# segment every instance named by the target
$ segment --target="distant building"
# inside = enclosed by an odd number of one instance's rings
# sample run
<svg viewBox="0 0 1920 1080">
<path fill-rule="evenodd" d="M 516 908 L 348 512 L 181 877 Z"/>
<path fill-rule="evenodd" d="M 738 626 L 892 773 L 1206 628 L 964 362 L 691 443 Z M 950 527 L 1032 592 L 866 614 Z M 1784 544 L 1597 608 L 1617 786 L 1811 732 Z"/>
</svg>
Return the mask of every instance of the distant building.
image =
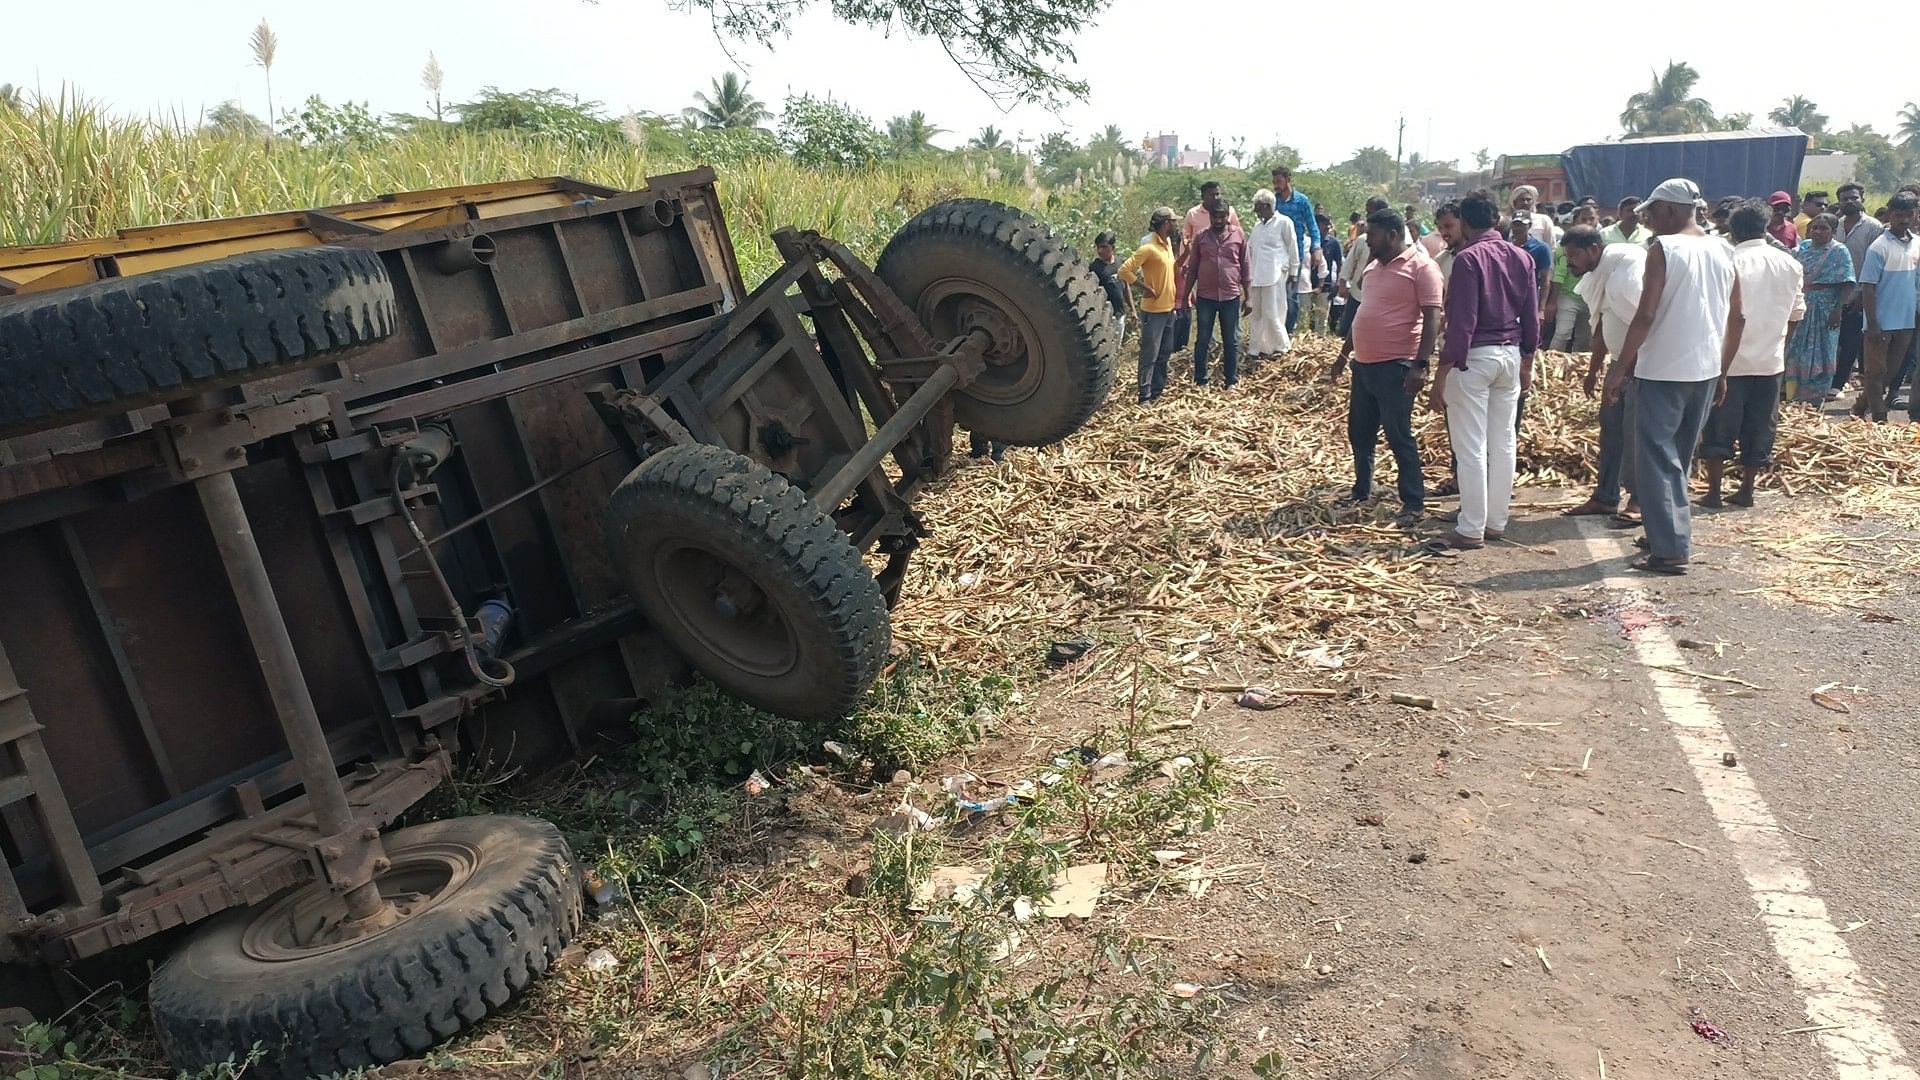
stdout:
<svg viewBox="0 0 1920 1080">
<path fill-rule="evenodd" d="M 1560 153 L 1523 155 L 1502 155 L 1496 159 L 1492 180 L 1492 188 L 1504 200 L 1515 187 L 1530 185 L 1538 189 L 1540 201 L 1557 203 L 1571 200 L 1565 171 Z"/>
<path fill-rule="evenodd" d="M 1839 184 L 1851 182 L 1857 180 L 1858 155 L 1834 151 L 1811 151 L 1805 156 L 1800 176 L 1800 190 L 1816 190 L 1824 188 L 1830 191 Z"/>
<path fill-rule="evenodd" d="M 1211 156 L 1209 151 L 1188 150 L 1179 151 L 1174 163 L 1177 168 L 1195 170 L 1203 170 L 1209 168 L 1211 164 Z"/>
<path fill-rule="evenodd" d="M 1157 136 L 1147 137 L 1142 140 L 1142 149 L 1155 166 L 1174 166 L 1179 162 L 1180 146 L 1177 133 L 1163 133 Z"/>
</svg>

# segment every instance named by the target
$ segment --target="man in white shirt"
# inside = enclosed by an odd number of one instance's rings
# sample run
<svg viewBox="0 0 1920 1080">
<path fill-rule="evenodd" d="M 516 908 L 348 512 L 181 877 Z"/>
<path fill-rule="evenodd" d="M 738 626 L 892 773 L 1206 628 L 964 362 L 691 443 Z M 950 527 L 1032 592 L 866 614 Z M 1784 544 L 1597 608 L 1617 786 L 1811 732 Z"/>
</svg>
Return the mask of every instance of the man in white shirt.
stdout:
<svg viewBox="0 0 1920 1080">
<path fill-rule="evenodd" d="M 1295 286 L 1300 265 L 1299 250 L 1293 223 L 1284 215 L 1276 212 L 1276 200 L 1273 192 L 1261 189 L 1252 197 L 1257 220 L 1248 237 L 1251 277 L 1248 300 L 1247 358 L 1252 364 L 1290 351 L 1290 339 L 1285 325 L 1288 308 L 1288 294 Z"/>
<path fill-rule="evenodd" d="M 1634 486 L 1641 505 L 1647 554 L 1628 565 L 1639 572 L 1685 575 L 1690 559 L 1692 519 L 1686 479 L 1708 414 L 1725 387 L 1723 374 L 1739 346 L 1744 321 L 1731 244 L 1705 234 L 1694 217 L 1699 187 L 1682 177 L 1661 183 L 1641 205 L 1656 236 L 1648 250 L 1641 301 L 1628 328 L 1619 360 L 1608 374 L 1607 400 L 1622 401 L 1627 380 L 1633 380 Z"/>
<path fill-rule="evenodd" d="M 1848 248 L 1856 275 L 1864 268 L 1867 252 L 1884 230 L 1884 226 L 1864 209 L 1865 189 L 1859 183 L 1849 182 L 1837 187 L 1839 224 L 1834 237 Z M 1843 311 L 1836 366 L 1828 399 L 1837 397 L 1845 388 L 1863 354 L 1864 322 L 1861 291 L 1856 290 L 1852 301 Z"/>
<path fill-rule="evenodd" d="M 1740 488 L 1723 502 L 1742 507 L 1754 506 L 1754 487 L 1758 474 L 1771 466 L 1784 371 L 1784 346 L 1789 332 L 1805 316 L 1804 273 L 1799 259 L 1767 243 L 1768 210 L 1755 202 L 1742 205 L 1730 214 L 1730 227 L 1735 245 L 1734 264 L 1745 319 L 1738 350 L 1725 359 L 1723 396 L 1710 414 L 1699 453 L 1705 464 L 1709 489 L 1699 505 L 1715 509 L 1723 505 L 1722 484 L 1725 465 L 1737 455 L 1741 470 Z"/>
<path fill-rule="evenodd" d="M 1642 296 L 1646 248 L 1638 243 L 1594 244 L 1586 233 L 1575 229 L 1563 245 L 1566 258 L 1579 276 L 1574 289 L 1589 306 L 1592 330 L 1592 350 L 1583 388 L 1587 398 L 1594 399 L 1601 385 L 1610 349 L 1622 344 Z M 1621 506 L 1623 490 L 1632 491 L 1631 466 L 1632 435 L 1630 400 L 1604 402 L 1599 409 L 1599 439 L 1596 488 L 1589 500 L 1564 512 L 1568 516 L 1612 515 L 1620 525 L 1638 524 L 1640 511 L 1629 493 L 1624 513 Z"/>
</svg>

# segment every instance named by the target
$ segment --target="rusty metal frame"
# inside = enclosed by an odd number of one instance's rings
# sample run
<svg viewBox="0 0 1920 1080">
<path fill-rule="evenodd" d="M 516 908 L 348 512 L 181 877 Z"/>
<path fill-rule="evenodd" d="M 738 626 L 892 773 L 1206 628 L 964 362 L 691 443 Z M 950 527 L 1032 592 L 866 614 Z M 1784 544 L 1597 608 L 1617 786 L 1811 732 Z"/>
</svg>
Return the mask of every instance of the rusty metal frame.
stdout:
<svg viewBox="0 0 1920 1080">
<path fill-rule="evenodd" d="M 409 320 L 405 333 L 367 353 L 235 387 L 184 406 L 77 424 L 55 437 L 0 442 L 0 538 L 57 528 L 125 708 L 136 719 L 163 801 L 82 838 L 47 767 L 34 772 L 30 738 L 3 726 L 25 704 L 0 651 L 0 749 L 20 754 L 17 777 L 0 775 L 0 804 L 33 799 L 48 849 L 21 852 L 0 889 L 0 959 L 32 955 L 54 962 L 94 955 L 311 879 L 367 900 L 380 855 L 378 830 L 449 775 L 451 751 L 490 710 L 558 717 L 568 752 L 584 749 L 580 701 L 644 695 L 645 672 L 629 637 L 645 623 L 620 596 L 592 601 L 594 569 L 570 555 L 560 530 L 582 483 L 617 460 L 623 472 L 665 441 L 721 443 L 761 460 L 812 495 L 860 547 L 890 556 L 879 579 L 891 603 L 922 528 L 910 495 L 945 467 L 951 448 L 950 392 L 979 374 L 981 342 L 933 343 L 911 314 L 844 248 L 811 232 L 775 234 L 786 264 L 750 295 L 743 288 L 708 170 L 693 170 L 626 194 L 571 181 L 484 188 L 473 199 L 568 198 L 504 217 L 487 217 L 481 204 L 439 192 L 198 228 L 207 242 L 281 244 L 296 234 L 380 251 Z M 109 507 L 169 496 L 190 490 L 211 532 L 284 745 L 291 747 L 187 789 L 87 552 L 72 522 Z M 503 699 L 452 662 L 469 627 L 448 620 L 414 587 L 425 557 L 452 561 L 467 589 L 538 599 L 550 609 L 506 657 L 546 692 Z M 365 687 L 371 714 L 327 721 L 317 713 L 287 613 L 310 601 L 316 573 L 353 636 L 350 680 Z M 384 464 L 428 419 L 443 419 L 473 458 L 429 482 L 394 491 Z M 303 565 L 283 595 L 284 536 L 270 555 L 249 497 L 273 497 L 276 512 L 310 516 L 318 567 Z M 143 234 L 30 258 L 70 257 L 71 273 L 96 272 L 126 252 L 169 247 L 167 234 Z M 401 497 L 437 519 L 423 550 L 394 527 Z M 531 261 L 521 265 L 456 258 L 484 234 Z M 576 425 L 555 446 L 537 447 L 553 423 Z M 14 821 L 0 809 L 0 838 Z"/>
</svg>

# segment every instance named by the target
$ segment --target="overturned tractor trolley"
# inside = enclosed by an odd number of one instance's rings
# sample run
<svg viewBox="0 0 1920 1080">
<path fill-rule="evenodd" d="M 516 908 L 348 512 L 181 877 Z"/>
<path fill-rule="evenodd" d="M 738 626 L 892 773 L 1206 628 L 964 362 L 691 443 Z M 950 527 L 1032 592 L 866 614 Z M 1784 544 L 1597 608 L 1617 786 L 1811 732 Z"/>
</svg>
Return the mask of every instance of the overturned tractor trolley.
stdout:
<svg viewBox="0 0 1920 1080">
<path fill-rule="evenodd" d="M 600 718 L 619 716 L 690 666 L 749 703 L 799 718 L 844 714 L 889 653 L 888 615 L 923 527 L 910 500 L 947 463 L 955 424 L 1004 443 L 1043 445 L 1071 434 L 1108 394 L 1115 342 L 1100 289 L 1080 259 L 1036 221 L 999 204 L 961 199 L 913 218 L 870 270 L 829 238 L 786 229 L 774 237 L 784 263 L 758 290 L 744 290 L 709 171 L 655 177 L 637 193 L 557 179 L 412 193 L 320 210 L 135 230 L 104 240 L 0 251 L 0 842 L 0 988 L 144 941 L 168 949 L 149 992 L 161 1038 L 183 1068 L 264 1050 L 253 1071 L 290 1078 L 369 1065 L 419 1052 L 494 1010 L 548 967 L 579 920 L 579 879 L 556 829 L 528 818 L 458 818 L 382 832 L 472 753 L 533 762 L 596 749 Z"/>
</svg>

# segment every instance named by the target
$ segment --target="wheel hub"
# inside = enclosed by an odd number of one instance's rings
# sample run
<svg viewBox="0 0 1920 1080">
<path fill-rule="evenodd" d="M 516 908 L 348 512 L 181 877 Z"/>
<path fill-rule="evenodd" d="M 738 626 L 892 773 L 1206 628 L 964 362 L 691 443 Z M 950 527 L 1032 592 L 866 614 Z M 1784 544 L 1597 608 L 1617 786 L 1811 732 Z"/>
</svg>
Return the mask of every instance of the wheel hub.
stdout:
<svg viewBox="0 0 1920 1080">
<path fill-rule="evenodd" d="M 430 843 L 388 853 L 392 865 L 374 879 L 384 904 L 375 916 L 357 921 L 350 916 L 343 898 L 319 882 L 301 888 L 258 910 L 241 935 L 240 947 L 248 956 L 263 962 L 293 961 L 349 947 L 378 935 L 430 909 L 460 889 L 480 865 L 480 853 L 475 849 L 460 843 Z"/>
<path fill-rule="evenodd" d="M 721 554 L 685 541 L 664 546 L 652 564 L 657 588 L 674 618 L 708 650 L 741 670 L 760 677 L 775 678 L 794 670 L 799 661 L 797 638 L 789 623 L 758 583 Z"/>
<path fill-rule="evenodd" d="M 937 339 L 946 340 L 971 334 L 983 334 L 989 342 L 983 357 L 987 369 L 963 390 L 967 396 L 995 405 L 1015 405 L 1029 398 L 1038 388 L 1043 365 L 1034 343 L 1041 339 L 1020 308 L 991 285 L 970 279 L 946 278 L 932 283 L 919 298 L 916 315 Z"/>
</svg>

